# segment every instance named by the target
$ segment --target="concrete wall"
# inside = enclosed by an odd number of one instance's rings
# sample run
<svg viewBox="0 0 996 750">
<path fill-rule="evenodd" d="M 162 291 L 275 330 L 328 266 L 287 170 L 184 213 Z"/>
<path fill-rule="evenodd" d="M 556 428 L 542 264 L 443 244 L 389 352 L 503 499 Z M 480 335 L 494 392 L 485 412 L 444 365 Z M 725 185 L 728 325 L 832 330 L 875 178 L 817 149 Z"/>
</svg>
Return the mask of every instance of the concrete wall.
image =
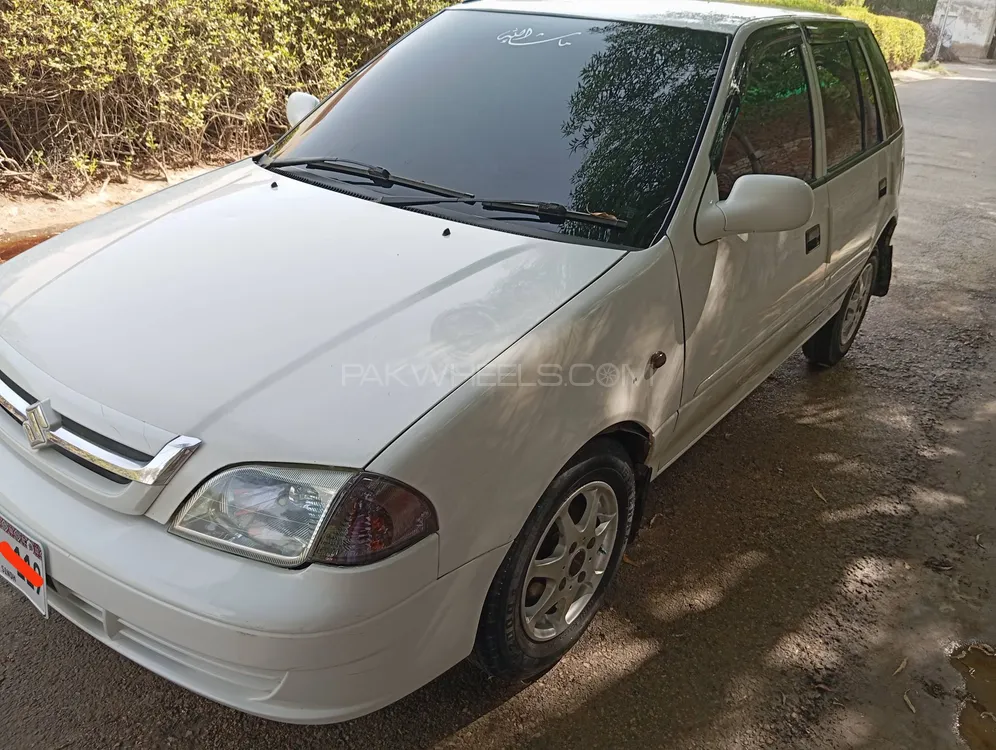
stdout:
<svg viewBox="0 0 996 750">
<path fill-rule="evenodd" d="M 944 28 L 944 36 L 945 44 L 951 44 L 956 54 L 963 56 L 985 57 L 996 26 L 996 0 L 949 0 L 938 0 L 933 19 L 934 24 Z M 947 20 L 945 25 L 944 14 L 947 9 Z"/>
</svg>

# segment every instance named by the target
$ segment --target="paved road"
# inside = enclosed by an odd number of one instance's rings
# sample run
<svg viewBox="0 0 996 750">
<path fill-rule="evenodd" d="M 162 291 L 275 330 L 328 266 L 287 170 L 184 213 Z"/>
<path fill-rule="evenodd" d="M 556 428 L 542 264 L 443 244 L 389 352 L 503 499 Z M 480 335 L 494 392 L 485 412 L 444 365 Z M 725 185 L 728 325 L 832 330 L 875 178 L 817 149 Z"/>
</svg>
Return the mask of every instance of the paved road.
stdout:
<svg viewBox="0 0 996 750">
<path fill-rule="evenodd" d="M 7 748 L 219 748 L 618 747 L 952 748 L 961 682 L 947 662 L 946 649 L 966 639 L 996 639 L 992 593 L 996 544 L 996 342 L 993 337 L 996 303 L 996 70 L 960 66 L 960 78 L 905 84 L 900 92 L 908 130 L 907 163 L 893 293 L 873 304 L 863 331 L 849 358 L 833 372 L 815 373 L 796 355 L 654 486 L 653 526 L 643 534 L 594 629 L 556 671 L 529 688 L 510 689 L 488 681 L 469 665 L 460 666 L 397 705 L 347 726 L 290 728 L 246 717 L 186 693 L 124 660 L 59 619 L 42 624 L 25 603 L 0 590 L 0 746 Z"/>
</svg>

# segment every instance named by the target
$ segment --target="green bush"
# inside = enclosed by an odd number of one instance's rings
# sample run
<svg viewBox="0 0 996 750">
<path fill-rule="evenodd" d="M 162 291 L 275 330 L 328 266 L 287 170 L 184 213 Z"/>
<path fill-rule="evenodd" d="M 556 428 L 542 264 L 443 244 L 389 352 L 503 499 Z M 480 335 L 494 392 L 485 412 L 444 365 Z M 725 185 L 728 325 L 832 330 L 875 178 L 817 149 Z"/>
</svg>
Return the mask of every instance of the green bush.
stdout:
<svg viewBox="0 0 996 750">
<path fill-rule="evenodd" d="M 774 7 L 780 7 L 799 11 L 839 15 L 838 7 L 824 0 L 782 0 L 778 1 L 764 0 L 735 0 L 742 3 Z"/>
<path fill-rule="evenodd" d="M 924 29 L 919 23 L 902 18 L 875 14 L 863 7 L 864 0 L 842 0 L 836 4 L 820 0 L 737 0 L 750 4 L 789 8 L 795 10 L 824 13 L 842 16 L 864 22 L 872 29 L 891 70 L 907 69 L 920 59 L 926 42 Z"/>
<path fill-rule="evenodd" d="M 867 0 L 866 7 L 871 11 L 878 14 L 899 16 L 924 23 L 931 21 L 935 11 L 937 0 Z"/>
<path fill-rule="evenodd" d="M 909 68 L 921 58 L 927 40 L 924 28 L 917 22 L 898 17 L 877 15 L 863 8 L 851 7 L 843 7 L 839 9 L 843 16 L 865 22 L 874 33 L 891 70 L 900 70 Z"/>
<path fill-rule="evenodd" d="M 0 188 L 17 181 L 69 190 L 81 187 L 98 173 L 129 170 L 132 164 L 183 166 L 213 155 L 242 154 L 271 140 L 285 125 L 283 113 L 285 94 L 300 87 L 321 96 L 340 84 L 353 68 L 443 5 L 445 0 L 103 0 L 0 0 Z"/>
</svg>

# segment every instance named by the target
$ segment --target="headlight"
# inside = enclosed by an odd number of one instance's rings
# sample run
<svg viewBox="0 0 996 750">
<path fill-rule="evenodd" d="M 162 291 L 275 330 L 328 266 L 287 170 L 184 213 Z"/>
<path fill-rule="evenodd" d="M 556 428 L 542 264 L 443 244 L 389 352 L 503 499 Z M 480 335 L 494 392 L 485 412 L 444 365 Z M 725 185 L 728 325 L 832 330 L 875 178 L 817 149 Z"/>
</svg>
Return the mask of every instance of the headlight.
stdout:
<svg viewBox="0 0 996 750">
<path fill-rule="evenodd" d="M 224 471 L 203 484 L 184 505 L 169 529 L 173 534 L 253 559 L 293 568 L 307 562 L 341 565 L 366 564 L 386 557 L 439 530 L 432 505 L 416 491 L 384 477 L 352 471 L 258 466 L 245 466 Z"/>
</svg>

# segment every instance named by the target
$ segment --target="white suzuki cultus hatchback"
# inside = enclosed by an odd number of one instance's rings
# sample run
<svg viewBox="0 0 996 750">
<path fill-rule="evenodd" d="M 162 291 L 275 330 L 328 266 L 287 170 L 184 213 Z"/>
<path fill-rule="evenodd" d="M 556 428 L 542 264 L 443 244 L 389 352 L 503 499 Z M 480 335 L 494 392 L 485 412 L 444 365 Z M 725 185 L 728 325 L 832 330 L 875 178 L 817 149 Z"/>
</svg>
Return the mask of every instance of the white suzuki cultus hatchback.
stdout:
<svg viewBox="0 0 996 750">
<path fill-rule="evenodd" d="M 75 228 L 0 267 L 0 576 L 45 615 L 55 610 L 119 653 L 190 690 L 246 712 L 287 722 L 335 722 L 365 714 L 408 694 L 470 655 L 493 676 L 529 680 L 555 665 L 593 620 L 639 522 L 648 484 L 798 348 L 816 365 L 833 366 L 851 348 L 871 297 L 887 293 L 904 153 L 902 124 L 886 63 L 867 26 L 836 18 L 722 3 L 625 0 L 479 0 L 449 7 L 398 41 L 322 102 L 298 92 L 287 103 L 293 128 L 265 153 L 178 185 Z"/>
</svg>

